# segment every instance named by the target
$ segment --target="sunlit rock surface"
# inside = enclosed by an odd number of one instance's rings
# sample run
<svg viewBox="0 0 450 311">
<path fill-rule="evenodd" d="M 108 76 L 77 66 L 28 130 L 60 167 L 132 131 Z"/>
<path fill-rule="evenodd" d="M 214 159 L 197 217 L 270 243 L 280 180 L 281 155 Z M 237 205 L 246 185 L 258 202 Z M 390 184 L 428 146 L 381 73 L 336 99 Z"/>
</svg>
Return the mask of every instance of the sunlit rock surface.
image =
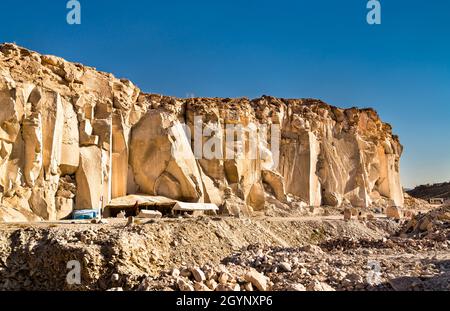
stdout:
<svg viewBox="0 0 450 311">
<path fill-rule="evenodd" d="M 250 215 L 254 212 L 263 211 L 268 192 L 283 204 L 294 198 L 313 206 L 350 204 L 357 207 L 376 205 L 403 206 L 403 196 L 399 174 L 399 164 L 402 148 L 390 125 L 383 123 L 372 109 L 340 109 L 312 99 L 280 99 L 266 96 L 252 100 L 247 99 L 201 98 L 184 99 L 144 93 L 130 82 L 79 64 L 71 63 L 54 56 L 45 56 L 11 44 L 0 45 L 0 221 L 53 220 L 68 217 L 73 209 L 103 209 L 112 199 L 132 194 L 162 196 L 180 201 L 216 203 L 224 213 Z"/>
</svg>

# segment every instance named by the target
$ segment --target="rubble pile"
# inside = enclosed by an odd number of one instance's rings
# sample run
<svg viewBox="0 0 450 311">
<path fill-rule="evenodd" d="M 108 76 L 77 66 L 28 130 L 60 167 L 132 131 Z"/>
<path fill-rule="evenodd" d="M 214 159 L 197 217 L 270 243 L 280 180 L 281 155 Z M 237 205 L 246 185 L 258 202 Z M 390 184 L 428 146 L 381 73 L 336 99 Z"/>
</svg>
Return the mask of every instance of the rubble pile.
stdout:
<svg viewBox="0 0 450 311">
<path fill-rule="evenodd" d="M 433 206 L 430 205 L 429 202 L 423 199 L 419 198 L 413 197 L 406 192 L 404 192 L 404 207 L 408 209 L 429 209 L 433 207 Z"/>
<path fill-rule="evenodd" d="M 296 291 L 391 290 L 419 290 L 437 288 L 450 291 L 450 265 L 448 261 L 440 261 L 436 258 L 421 258 L 421 252 L 432 251 L 449 255 L 450 243 L 438 244 L 406 239 L 384 239 L 378 241 L 374 240 L 341 239 L 325 241 L 321 245 L 307 244 L 301 247 L 288 248 L 284 247 L 271 247 L 260 245 L 250 245 L 242 251 L 223 259 L 219 266 L 207 265 L 201 267 L 181 267 L 162 273 L 159 277 L 145 279 L 138 290 L 224 291 L 261 291 L 265 290 Z M 405 252 L 416 254 L 417 260 L 405 260 L 397 255 Z"/>
<path fill-rule="evenodd" d="M 416 215 L 410 220 L 405 223 L 399 232 L 400 236 L 408 237 L 421 238 L 429 239 L 439 241 L 448 241 L 450 238 L 450 204 L 442 207 L 432 210 L 426 213 L 420 213 Z"/>
<path fill-rule="evenodd" d="M 142 219 L 129 225 L 126 219 L 111 219 L 106 222 L 95 222 L 87 221 L 83 224 L 0 225 L 0 290 L 110 290 L 239 290 L 243 291 L 274 290 L 390 290 L 406 287 L 410 289 L 448 289 L 448 275 L 450 259 L 450 242 L 395 236 L 401 223 L 385 218 L 375 219 L 365 224 L 359 221 L 329 220 L 280 219 L 254 220 L 228 217 L 172 219 Z M 67 266 L 70 261 L 79 261 L 81 270 L 81 284 L 67 284 L 66 277 L 70 271 Z"/>
</svg>

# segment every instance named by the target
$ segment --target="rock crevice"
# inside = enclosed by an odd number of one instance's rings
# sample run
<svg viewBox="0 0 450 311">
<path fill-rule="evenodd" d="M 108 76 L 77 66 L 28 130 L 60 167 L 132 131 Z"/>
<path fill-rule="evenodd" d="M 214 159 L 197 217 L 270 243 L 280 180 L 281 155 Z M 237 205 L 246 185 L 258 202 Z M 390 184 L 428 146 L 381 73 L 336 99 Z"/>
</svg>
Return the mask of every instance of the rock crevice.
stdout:
<svg viewBox="0 0 450 311">
<path fill-rule="evenodd" d="M 403 195 L 400 183 L 399 164 L 402 148 L 390 125 L 382 122 L 373 109 L 341 109 L 313 99 L 284 99 L 265 96 L 257 99 L 199 98 L 184 99 L 141 92 L 133 83 L 79 64 L 71 63 L 54 56 L 44 55 L 10 44 L 2 44 L 0 48 L 0 195 L 0 220 L 53 220 L 67 217 L 73 209 L 102 209 L 114 198 L 136 193 L 164 196 L 181 201 L 215 203 L 225 210 L 248 214 L 264 210 L 266 193 L 270 192 L 283 204 L 295 199 L 312 206 L 349 204 L 360 207 L 375 205 L 403 205 Z M 231 202 L 240 202 L 238 207 L 233 207 Z"/>
</svg>

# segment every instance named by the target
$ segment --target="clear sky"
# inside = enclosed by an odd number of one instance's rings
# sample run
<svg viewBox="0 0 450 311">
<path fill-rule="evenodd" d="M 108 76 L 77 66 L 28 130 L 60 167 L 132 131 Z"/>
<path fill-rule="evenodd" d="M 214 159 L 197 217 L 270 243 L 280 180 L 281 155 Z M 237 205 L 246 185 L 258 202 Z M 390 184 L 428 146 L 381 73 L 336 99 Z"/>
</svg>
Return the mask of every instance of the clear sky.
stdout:
<svg viewBox="0 0 450 311">
<path fill-rule="evenodd" d="M 307 0 L 277 1 L 255 0 L 199 1 L 193 0 L 173 1 L 133 0 L 80 0 L 82 7 L 81 25 L 67 25 L 66 20 L 66 0 L 44 0 L 34 1 L 0 0 L 0 42 L 13 42 L 45 54 L 53 54 L 130 79 L 144 91 L 184 97 L 191 94 L 204 97 L 257 97 L 263 94 L 291 98 L 314 97 L 337 106 L 375 107 L 384 121 L 391 123 L 405 148 L 401 164 L 403 186 L 409 187 L 423 183 L 450 180 L 450 0 L 381 0 L 382 25 L 367 25 L 367 0 Z"/>
</svg>

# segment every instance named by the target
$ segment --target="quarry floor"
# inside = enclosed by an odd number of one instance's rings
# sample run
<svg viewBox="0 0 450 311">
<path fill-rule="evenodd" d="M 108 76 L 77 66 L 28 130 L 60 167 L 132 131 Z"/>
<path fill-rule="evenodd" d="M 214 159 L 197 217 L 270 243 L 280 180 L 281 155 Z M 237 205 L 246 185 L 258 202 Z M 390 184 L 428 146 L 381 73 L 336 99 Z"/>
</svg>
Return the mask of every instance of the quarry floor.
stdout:
<svg viewBox="0 0 450 311">
<path fill-rule="evenodd" d="M 336 290 L 450 290 L 450 241 L 437 241 L 396 236 L 400 223 L 378 215 L 370 221 L 344 221 L 340 214 L 324 216 L 311 216 L 238 218 L 228 217 L 165 218 L 153 220 L 140 220 L 136 223 L 127 225 L 127 219 L 109 219 L 107 224 L 93 224 L 88 221 L 68 221 L 36 223 L 0 224 L 0 290 L 107 290 L 113 288 L 121 288 L 125 290 L 177 290 L 177 275 L 173 275 L 173 269 L 185 270 L 194 267 L 224 271 L 236 277 L 235 283 L 241 282 L 239 276 L 242 271 L 253 268 L 266 275 L 272 290 L 287 290 L 304 286 L 312 290 L 320 290 L 319 284 L 326 284 Z M 67 278 L 73 267 L 73 260 L 80 263 L 80 284 L 69 284 Z M 282 263 L 288 263 L 290 269 L 278 269 Z"/>
</svg>

